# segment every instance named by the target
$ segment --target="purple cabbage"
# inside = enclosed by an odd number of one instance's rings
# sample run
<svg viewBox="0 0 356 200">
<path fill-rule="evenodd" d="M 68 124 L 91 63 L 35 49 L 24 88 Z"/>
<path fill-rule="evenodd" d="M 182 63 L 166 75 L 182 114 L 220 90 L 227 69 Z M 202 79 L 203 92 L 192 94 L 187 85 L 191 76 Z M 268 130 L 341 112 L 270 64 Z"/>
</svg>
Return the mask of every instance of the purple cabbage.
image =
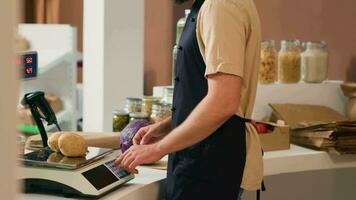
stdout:
<svg viewBox="0 0 356 200">
<path fill-rule="evenodd" d="M 120 136 L 120 146 L 122 153 L 123 153 L 130 148 L 133 144 L 132 140 L 137 132 L 138 132 L 140 128 L 147 126 L 150 124 L 147 120 L 135 120 L 131 122 L 121 131 Z"/>
</svg>

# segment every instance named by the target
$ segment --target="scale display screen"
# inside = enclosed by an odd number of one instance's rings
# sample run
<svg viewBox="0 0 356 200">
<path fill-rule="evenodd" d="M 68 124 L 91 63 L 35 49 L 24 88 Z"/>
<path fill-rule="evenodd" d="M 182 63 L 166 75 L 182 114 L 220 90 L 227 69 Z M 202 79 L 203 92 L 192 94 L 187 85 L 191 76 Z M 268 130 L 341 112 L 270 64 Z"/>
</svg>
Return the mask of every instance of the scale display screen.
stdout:
<svg viewBox="0 0 356 200">
<path fill-rule="evenodd" d="M 94 168 L 90 170 L 83 173 L 82 173 L 85 178 L 98 190 L 99 190 L 119 180 L 105 165 L 101 165 L 99 166 Z"/>
<path fill-rule="evenodd" d="M 38 59 L 37 52 L 24 52 L 26 53 L 22 53 L 17 57 L 16 64 L 18 66 L 20 70 L 21 78 L 25 79 L 29 79 L 37 77 L 38 69 Z"/>
</svg>

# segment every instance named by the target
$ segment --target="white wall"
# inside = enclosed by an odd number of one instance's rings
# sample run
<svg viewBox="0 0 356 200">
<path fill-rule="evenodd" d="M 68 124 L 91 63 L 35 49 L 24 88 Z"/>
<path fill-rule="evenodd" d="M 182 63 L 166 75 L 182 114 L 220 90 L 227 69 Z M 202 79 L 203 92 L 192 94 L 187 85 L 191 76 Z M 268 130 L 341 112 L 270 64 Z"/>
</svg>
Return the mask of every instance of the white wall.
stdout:
<svg viewBox="0 0 356 200">
<path fill-rule="evenodd" d="M 84 131 L 112 131 L 112 121 L 111 119 L 113 110 L 124 106 L 125 97 L 132 96 L 142 96 L 143 92 L 144 31 L 144 0 L 125 1 L 109 0 L 98 1 L 96 0 L 86 0 L 84 3 L 84 44 L 83 51 L 84 55 L 83 82 L 84 87 L 83 92 L 84 99 L 83 114 Z"/>
<path fill-rule="evenodd" d="M 18 71 L 14 64 L 14 51 L 13 47 L 16 18 L 16 1 L 12 0 L 0 0 L 0 25 L 1 29 L 0 34 L 0 66 L 1 70 L 0 77 L 0 93 L 3 94 L 0 98 L 0 150 L 1 166 L 0 175 L 1 179 L 0 186 L 0 191 L 1 199 L 8 200 L 16 199 L 16 193 L 17 189 L 16 184 L 16 173 L 17 169 L 15 164 L 16 158 L 16 113 L 15 111 L 18 100 L 17 96 L 19 91 L 18 86 Z"/>
</svg>

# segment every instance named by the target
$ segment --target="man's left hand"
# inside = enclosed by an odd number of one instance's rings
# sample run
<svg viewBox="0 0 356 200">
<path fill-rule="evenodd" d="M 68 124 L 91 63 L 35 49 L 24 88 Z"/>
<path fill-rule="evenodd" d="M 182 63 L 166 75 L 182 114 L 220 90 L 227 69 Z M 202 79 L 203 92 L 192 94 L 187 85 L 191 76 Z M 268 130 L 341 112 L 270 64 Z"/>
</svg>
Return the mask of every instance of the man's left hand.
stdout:
<svg viewBox="0 0 356 200">
<path fill-rule="evenodd" d="M 135 168 L 139 165 L 144 164 L 150 164 L 159 161 L 165 154 L 161 151 L 159 149 L 156 142 L 156 144 L 144 145 L 134 145 L 129 148 L 124 154 L 120 155 L 116 161 L 115 162 L 116 165 L 123 168 L 128 172 L 137 174 L 138 172 L 139 171 Z"/>
</svg>

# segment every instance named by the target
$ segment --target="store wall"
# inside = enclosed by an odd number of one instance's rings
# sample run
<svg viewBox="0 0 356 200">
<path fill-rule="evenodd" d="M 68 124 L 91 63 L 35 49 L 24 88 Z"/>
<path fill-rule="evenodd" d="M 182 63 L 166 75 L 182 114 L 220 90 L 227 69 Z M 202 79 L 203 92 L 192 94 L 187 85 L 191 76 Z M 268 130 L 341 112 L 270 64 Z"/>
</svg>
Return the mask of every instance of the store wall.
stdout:
<svg viewBox="0 0 356 200">
<path fill-rule="evenodd" d="M 171 77 L 172 73 L 172 52 L 175 41 L 176 23 L 178 19 L 184 16 L 184 9 L 190 7 L 189 3 L 178 5 L 174 4 L 174 0 L 146 0 L 145 5 L 145 77 L 145 94 L 149 95 L 152 94 L 152 87 L 160 85 L 170 85 L 172 81 Z"/>
<path fill-rule="evenodd" d="M 81 53 L 82 52 L 83 42 L 83 0 L 60 0 L 60 11 L 59 20 L 61 24 L 70 24 L 73 26 L 77 27 L 77 33 L 78 41 L 77 39 L 78 45 L 78 49 Z"/>
<path fill-rule="evenodd" d="M 274 39 L 278 41 L 288 38 L 297 38 L 301 40 L 323 40 L 327 42 L 329 46 L 330 56 L 330 62 L 329 79 L 339 79 L 343 80 L 356 81 L 356 4 L 355 0 L 292 0 L 255 0 L 261 18 L 263 34 L 263 39 Z"/>
<path fill-rule="evenodd" d="M 356 81 L 356 1 L 352 0 L 280 0 L 255 0 L 256 5 L 261 17 L 264 39 L 274 39 L 278 42 L 283 39 L 293 38 L 297 38 L 301 40 L 324 40 L 329 44 L 330 56 L 330 62 L 329 79 Z M 146 31 L 145 38 L 146 42 L 145 63 L 146 76 L 145 87 L 145 93 L 151 93 L 153 85 L 166 85 L 170 83 L 171 48 L 174 42 L 174 37 L 168 34 L 174 34 L 175 29 L 174 25 L 179 17 L 184 16 L 184 8 L 190 7 L 187 4 L 180 6 L 175 5 L 172 11 L 166 0 L 150 0 L 146 4 Z M 168 8 L 162 16 L 157 14 Z M 159 30 L 150 30 L 157 26 L 159 26 Z M 173 18 L 169 11 L 174 13 Z M 173 20 L 171 22 L 167 21 L 169 19 Z M 169 30 L 170 27 L 174 30 Z"/>
</svg>

